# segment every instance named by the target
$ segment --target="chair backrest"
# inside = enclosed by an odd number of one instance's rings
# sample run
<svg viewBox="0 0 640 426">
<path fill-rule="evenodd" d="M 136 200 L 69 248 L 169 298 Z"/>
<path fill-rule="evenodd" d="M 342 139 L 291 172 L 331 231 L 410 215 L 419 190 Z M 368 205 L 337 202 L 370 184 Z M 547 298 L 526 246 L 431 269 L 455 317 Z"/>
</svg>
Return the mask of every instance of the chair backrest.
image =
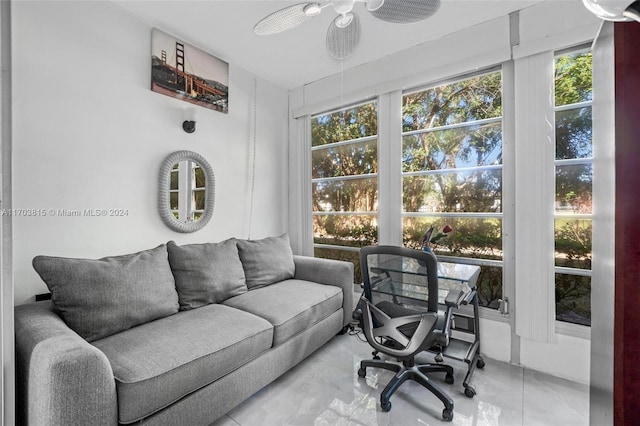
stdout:
<svg viewBox="0 0 640 426">
<path fill-rule="evenodd" d="M 421 306 L 423 311 L 425 306 L 429 312 L 438 312 L 438 288 L 437 259 L 433 253 L 396 246 L 380 245 L 378 246 L 368 246 L 361 249 L 360 258 L 365 297 L 372 303 L 377 303 L 373 296 L 384 297 L 397 303 Z"/>
<path fill-rule="evenodd" d="M 438 304 L 438 289 L 437 260 L 432 253 L 394 246 L 370 246 L 361 249 L 360 256 L 364 288 L 364 294 L 360 304 L 362 312 L 362 328 L 369 344 L 377 350 L 403 360 L 411 359 L 417 353 L 431 346 L 435 338 L 433 331 L 437 320 Z"/>
</svg>

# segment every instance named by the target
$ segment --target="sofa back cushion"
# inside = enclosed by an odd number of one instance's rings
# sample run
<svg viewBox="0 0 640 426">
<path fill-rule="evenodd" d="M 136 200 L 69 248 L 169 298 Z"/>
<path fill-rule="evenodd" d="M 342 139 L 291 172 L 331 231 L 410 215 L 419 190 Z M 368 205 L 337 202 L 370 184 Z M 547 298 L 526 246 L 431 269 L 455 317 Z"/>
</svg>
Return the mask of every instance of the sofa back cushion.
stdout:
<svg viewBox="0 0 640 426">
<path fill-rule="evenodd" d="M 245 276 L 238 252 L 235 239 L 230 239 L 219 243 L 194 244 L 179 246 L 171 240 L 167 245 L 170 265 L 174 275 L 181 310 L 187 310 L 197 308 L 208 304 L 219 303 L 229 298 L 246 292 Z"/>
<path fill-rule="evenodd" d="M 293 259 L 293 254 L 288 235 L 286 233 L 278 237 L 270 237 L 259 240 L 237 240 L 237 244 L 240 257 L 245 274 L 246 284 L 249 290 L 282 281 L 293 277 L 295 273 L 295 265 Z"/>
<path fill-rule="evenodd" d="M 98 259 L 79 259 L 44 256 L 38 256 L 33 259 L 33 267 L 44 281 L 52 294 L 52 300 L 61 317 L 71 329 L 90 342 L 156 319 L 168 316 L 178 312 L 178 297 L 173 276 L 169 264 L 166 246 L 164 244 L 156 248 L 132 254 Z"/>
</svg>

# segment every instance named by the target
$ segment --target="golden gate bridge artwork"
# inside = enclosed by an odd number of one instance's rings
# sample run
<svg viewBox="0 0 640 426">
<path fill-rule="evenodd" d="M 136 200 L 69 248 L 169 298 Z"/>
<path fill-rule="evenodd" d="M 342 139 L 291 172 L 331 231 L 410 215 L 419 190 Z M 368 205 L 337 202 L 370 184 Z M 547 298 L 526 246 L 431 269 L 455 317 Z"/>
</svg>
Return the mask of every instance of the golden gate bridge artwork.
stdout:
<svg viewBox="0 0 640 426">
<path fill-rule="evenodd" d="M 218 58 L 188 44 L 182 42 L 155 28 L 152 33 L 152 64 L 151 87 L 153 91 L 221 112 L 228 113 L 228 64 Z"/>
</svg>

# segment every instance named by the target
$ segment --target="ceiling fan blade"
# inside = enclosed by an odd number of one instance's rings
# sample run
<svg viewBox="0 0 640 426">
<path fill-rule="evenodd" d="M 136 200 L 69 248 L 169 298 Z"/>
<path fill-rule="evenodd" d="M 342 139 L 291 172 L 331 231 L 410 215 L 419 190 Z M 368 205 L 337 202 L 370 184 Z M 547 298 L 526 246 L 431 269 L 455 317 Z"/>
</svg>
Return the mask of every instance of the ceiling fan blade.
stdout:
<svg viewBox="0 0 640 426">
<path fill-rule="evenodd" d="M 361 32 L 361 28 L 358 16 L 354 14 L 349 14 L 351 21 L 347 26 L 338 25 L 346 18 L 340 14 L 330 25 L 327 32 L 326 43 L 327 49 L 332 57 L 336 59 L 345 59 L 353 53 L 359 44 Z"/>
<path fill-rule="evenodd" d="M 384 0 L 367 0 L 366 3 L 366 9 L 370 12 L 374 11 L 378 9 L 383 6 L 384 2 Z"/>
<path fill-rule="evenodd" d="M 284 8 L 272 13 L 261 20 L 255 25 L 253 30 L 256 35 L 272 35 L 295 27 L 310 19 L 314 15 L 305 14 L 305 9 L 310 5 L 316 5 L 316 3 L 301 3 Z"/>
<path fill-rule="evenodd" d="M 439 9 L 441 2 L 440 0 L 384 0 L 382 6 L 375 10 L 371 10 L 370 13 L 377 18 L 387 22 L 396 23 L 411 23 L 421 21 L 434 15 Z"/>
</svg>

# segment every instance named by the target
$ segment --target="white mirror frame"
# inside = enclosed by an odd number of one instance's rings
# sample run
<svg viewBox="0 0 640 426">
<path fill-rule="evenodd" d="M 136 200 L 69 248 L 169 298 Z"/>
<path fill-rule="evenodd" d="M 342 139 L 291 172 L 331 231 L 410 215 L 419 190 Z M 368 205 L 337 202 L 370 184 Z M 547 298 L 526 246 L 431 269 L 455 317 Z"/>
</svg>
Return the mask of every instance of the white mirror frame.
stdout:
<svg viewBox="0 0 640 426">
<path fill-rule="evenodd" d="M 158 181 L 158 206 L 160 215 L 165 224 L 174 231 L 185 233 L 194 232 L 204 227 L 210 220 L 213 214 L 215 202 L 215 178 L 213 170 L 211 166 L 205 158 L 195 152 L 183 150 L 175 152 L 166 157 L 161 166 Z M 176 219 L 170 209 L 169 196 L 171 171 L 175 165 L 182 161 L 192 161 L 198 164 L 204 171 L 206 180 L 205 187 L 205 208 L 201 217 L 197 221 L 183 222 Z"/>
</svg>

